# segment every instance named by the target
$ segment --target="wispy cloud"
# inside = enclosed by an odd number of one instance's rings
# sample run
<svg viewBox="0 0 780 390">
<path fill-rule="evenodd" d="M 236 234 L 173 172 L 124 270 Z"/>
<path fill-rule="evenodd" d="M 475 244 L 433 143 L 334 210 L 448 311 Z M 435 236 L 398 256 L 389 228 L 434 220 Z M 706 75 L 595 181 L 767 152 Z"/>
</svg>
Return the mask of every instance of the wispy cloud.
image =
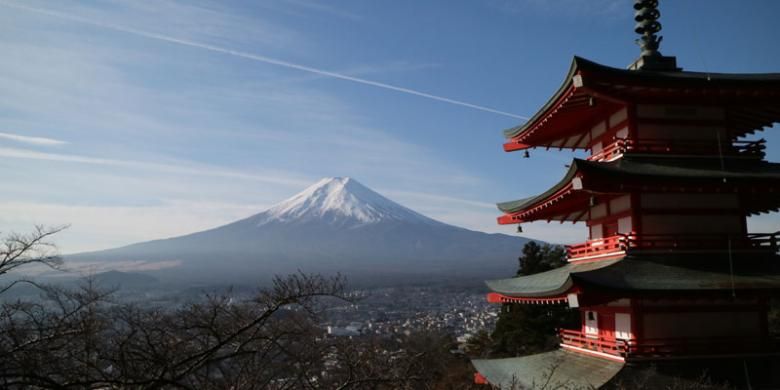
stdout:
<svg viewBox="0 0 780 390">
<path fill-rule="evenodd" d="M 59 251 L 70 253 L 106 249 L 143 241 L 182 235 L 211 228 L 249 216 L 268 208 L 266 204 L 254 204 L 214 202 L 197 202 L 182 200 L 171 200 L 158 205 L 138 206 L 103 206 L 24 202 L 15 201 L 7 202 L 0 202 L 0 223 L 6 231 L 26 231 L 35 224 L 54 225 L 70 224 L 69 228 L 58 234 Z M 134 226 L 143 226 L 143 229 L 133 229 Z"/>
<path fill-rule="evenodd" d="M 0 157 L 22 159 L 40 160 L 87 164 L 134 168 L 146 169 L 156 172 L 164 172 L 178 174 L 224 177 L 228 178 L 250 180 L 276 184 L 295 185 L 307 185 L 310 181 L 294 179 L 294 175 L 260 175 L 236 171 L 225 170 L 204 166 L 190 166 L 130 160 L 113 159 L 78 155 L 40 152 L 26 149 L 0 147 Z"/>
<path fill-rule="evenodd" d="M 336 6 L 329 5 L 328 3 L 314 0 L 284 0 L 284 2 L 297 8 L 325 14 L 336 17 L 353 21 L 359 21 L 363 19 L 361 15 L 345 10 Z M 332 4 L 338 4 L 337 2 Z"/>
<path fill-rule="evenodd" d="M 37 137 L 25 136 L 16 134 L 6 133 L 0 132 L 0 138 L 5 139 L 11 140 L 17 142 L 35 145 L 46 146 L 54 146 L 66 144 L 68 143 L 65 141 L 43 137 Z"/>
<path fill-rule="evenodd" d="M 408 191 L 386 190 L 381 190 L 382 193 L 392 197 L 401 197 L 436 202 L 440 202 L 446 204 L 452 204 L 465 205 L 485 209 L 496 210 L 496 205 L 491 203 L 472 200 L 459 198 L 450 196 L 446 196 L 435 194 Z"/>
<path fill-rule="evenodd" d="M 286 71 L 285 67 L 260 67 L 231 55 L 215 56 L 208 50 L 187 50 L 188 44 L 168 46 L 166 39 L 138 40 L 138 34 L 115 34 L 109 31 L 94 37 L 93 24 L 51 19 L 39 12 L 0 12 L 0 44 L 9 57 L 0 64 L 0 103 L 9 114 L 0 119 L 1 127 L 21 134 L 46 135 L 55 122 L 58 138 L 69 141 L 68 150 L 41 150 L 30 145 L 4 143 L 0 149 L 0 227 L 21 231 L 36 223 L 53 225 L 69 223 L 73 226 L 58 239 L 64 252 L 103 249 L 140 241 L 195 232 L 246 217 L 288 197 L 322 176 L 352 176 L 373 188 L 398 190 L 387 195 L 411 208 L 442 221 L 478 230 L 496 231 L 494 205 L 479 200 L 484 183 L 457 160 L 429 148 L 370 116 L 374 113 L 321 83 L 304 81 L 332 77 L 327 73 Z M 155 3 L 109 1 L 90 6 L 39 2 L 52 10 L 121 26 L 129 25 L 167 37 L 186 37 L 185 41 L 274 52 L 273 46 L 261 44 L 265 37 L 244 46 L 233 35 L 245 27 L 224 28 L 235 10 L 227 10 L 216 31 L 193 31 L 191 27 L 206 14 L 198 10 L 167 9 L 149 20 L 136 21 L 136 15 L 152 12 Z M 392 72 L 407 72 L 436 65 L 388 61 L 380 65 L 357 66 L 343 63 L 336 74 L 365 75 Z M 275 57 L 304 58 L 296 51 L 311 44 L 303 41 Z M 162 25 L 188 12 L 181 29 Z M 219 7 L 222 3 L 208 3 L 206 8 Z M 415 190 L 430 187 L 429 194 Z M 172 6 L 183 3 L 163 2 Z"/>
<path fill-rule="evenodd" d="M 553 1 L 547 0 L 491 0 L 487 3 L 500 10 L 514 14 L 522 14 L 535 13 L 558 18 L 562 17 L 571 18 L 579 18 L 597 16 L 603 17 L 608 16 L 616 19 L 618 16 L 623 17 L 629 7 L 628 0 L 557 0 Z"/>
<path fill-rule="evenodd" d="M 264 63 L 338 79 L 416 96 L 482 111 L 514 118 L 528 120 L 528 117 L 480 105 L 428 93 L 405 87 L 398 86 L 330 71 L 266 56 L 185 39 L 165 35 L 114 24 L 110 24 L 58 12 L 1 1 L 0 5 L 42 14 L 71 21 L 152 39 L 185 46 L 202 49 Z"/>
</svg>

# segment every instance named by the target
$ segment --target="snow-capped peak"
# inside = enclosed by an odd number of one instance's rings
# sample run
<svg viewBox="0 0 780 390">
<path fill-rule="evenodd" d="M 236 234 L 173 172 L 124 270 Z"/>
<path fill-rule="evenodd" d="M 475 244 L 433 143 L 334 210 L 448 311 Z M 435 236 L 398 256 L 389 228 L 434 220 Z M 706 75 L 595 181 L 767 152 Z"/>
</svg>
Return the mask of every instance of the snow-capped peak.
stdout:
<svg viewBox="0 0 780 390">
<path fill-rule="evenodd" d="M 290 198 L 276 205 L 258 216 L 257 225 L 263 225 L 273 221 L 282 222 L 305 222 L 317 220 L 330 224 L 347 225 L 351 226 L 369 224 L 391 220 L 430 223 L 439 223 L 396 203 L 371 190 L 350 177 L 335 177 L 323 179 Z"/>
</svg>

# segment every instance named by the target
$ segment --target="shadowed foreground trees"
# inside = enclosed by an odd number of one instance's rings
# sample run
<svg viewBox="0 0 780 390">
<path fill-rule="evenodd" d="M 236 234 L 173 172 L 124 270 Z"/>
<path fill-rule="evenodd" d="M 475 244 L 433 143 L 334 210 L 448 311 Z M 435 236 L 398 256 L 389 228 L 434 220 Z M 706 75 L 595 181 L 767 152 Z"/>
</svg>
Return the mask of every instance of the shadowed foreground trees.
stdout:
<svg viewBox="0 0 780 390">
<path fill-rule="evenodd" d="M 503 305 L 494 331 L 491 336 L 493 341 L 492 352 L 498 356 L 516 356 L 532 354 L 555 349 L 558 344 L 557 333 L 556 329 L 579 325 L 579 312 L 562 305 L 534 305 L 513 303 Z M 565 250 L 562 246 L 540 245 L 532 241 L 524 245 L 519 262 L 518 276 L 530 275 L 547 271 L 563 266 L 567 263 Z"/>
<path fill-rule="evenodd" d="M 87 283 L 75 290 L 40 285 L 41 299 L 30 301 L 0 301 L 0 388 L 106 388 L 141 389 L 166 388 L 197 389 L 404 389 L 471 388 L 469 365 L 448 352 L 453 342 L 448 336 L 434 334 L 420 334 L 395 339 L 366 337 L 351 339 L 327 338 L 318 325 L 320 311 L 333 301 L 351 301 L 342 277 L 329 278 L 301 273 L 275 279 L 271 287 L 260 291 L 251 299 L 237 301 L 228 294 L 208 296 L 201 301 L 178 308 L 151 308 L 115 301 L 110 293 Z M 29 236 L 11 235 L 4 239 L 5 261 L 0 262 L 0 275 L 14 268 L 37 263 L 53 267 L 61 264 L 46 239 L 58 231 L 39 228 Z"/>
</svg>

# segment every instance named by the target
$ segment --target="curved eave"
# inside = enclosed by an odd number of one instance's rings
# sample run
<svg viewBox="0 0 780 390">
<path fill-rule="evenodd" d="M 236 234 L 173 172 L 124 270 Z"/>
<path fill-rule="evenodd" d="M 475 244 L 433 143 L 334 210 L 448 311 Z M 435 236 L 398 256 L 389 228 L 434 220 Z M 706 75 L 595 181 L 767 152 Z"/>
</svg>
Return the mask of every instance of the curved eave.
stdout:
<svg viewBox="0 0 780 390">
<path fill-rule="evenodd" d="M 625 156 L 621 159 L 605 163 L 582 160 L 576 160 L 581 177 L 582 187 L 592 192 L 615 193 L 624 193 L 633 191 L 652 192 L 696 192 L 713 193 L 726 192 L 738 194 L 741 199 L 741 206 L 747 214 L 755 214 L 777 210 L 780 205 L 780 164 L 761 161 L 720 160 L 716 158 L 700 159 L 677 159 L 639 158 Z"/>
<path fill-rule="evenodd" d="M 714 103 L 732 101 L 746 107 L 734 109 L 730 114 L 737 123 L 741 135 L 770 125 L 780 119 L 780 110 L 776 107 L 780 99 L 780 73 L 756 74 L 731 74 L 673 71 L 642 71 L 612 68 L 575 56 L 564 81 L 557 91 L 538 112 L 522 125 L 505 130 L 504 135 L 509 141 L 503 145 L 506 151 L 520 150 L 536 146 L 568 148 L 581 148 L 586 145 L 575 137 L 564 138 L 560 136 L 579 134 L 593 124 L 590 119 L 604 107 L 634 100 L 638 97 L 651 102 L 657 99 L 667 103 L 675 99 L 684 104 L 691 101 Z M 567 119 L 561 112 L 569 110 L 578 121 Z M 592 108 L 589 100 L 591 96 L 598 98 L 599 104 Z M 537 135 L 541 130 L 545 135 Z"/>
<path fill-rule="evenodd" d="M 742 161 L 730 159 L 723 160 L 716 158 L 683 159 L 650 157 L 627 157 L 610 162 L 604 162 L 574 159 L 572 166 L 576 166 L 579 171 L 590 176 L 602 176 L 612 178 L 619 178 L 623 176 L 630 176 L 638 178 L 655 178 L 665 180 L 683 179 L 690 180 L 703 179 L 701 180 L 721 179 L 725 178 L 735 180 L 768 180 L 772 181 L 780 180 L 780 163 L 773 163 L 762 161 Z"/>
<path fill-rule="evenodd" d="M 485 282 L 487 286 L 491 291 L 508 297 L 517 298 L 539 298 L 556 299 L 563 296 L 574 287 L 575 283 L 571 275 L 579 273 L 607 267 L 621 260 L 616 259 L 595 262 L 579 263 L 570 263 L 562 267 L 536 274 L 506 279 L 490 280 Z"/>
<path fill-rule="evenodd" d="M 541 199 L 525 208 L 513 213 L 507 213 L 497 218 L 498 224 L 502 225 L 517 224 L 541 220 L 552 221 L 569 222 L 579 222 L 587 219 L 588 204 L 591 196 L 591 192 L 576 189 L 574 184 L 578 179 L 575 178 L 572 182 L 562 188 L 562 189 L 548 197 Z"/>
<path fill-rule="evenodd" d="M 748 74 L 718 73 L 683 71 L 667 71 L 633 70 L 610 67 L 579 57 L 575 57 L 576 68 L 575 72 L 580 72 L 586 77 L 598 75 L 598 80 L 607 79 L 631 86 L 661 86 L 665 88 L 673 88 L 667 92 L 672 94 L 678 91 L 691 88 L 713 89 L 738 89 L 745 88 L 766 91 L 780 88 L 780 73 L 754 73 Z"/>
<path fill-rule="evenodd" d="M 539 220 L 579 221 L 586 216 L 582 211 L 587 209 L 590 193 L 582 187 L 583 180 L 580 165 L 585 160 L 573 159 L 565 176 L 557 183 L 545 192 L 535 196 L 513 201 L 505 202 L 497 204 L 498 209 L 506 214 L 497 218 L 498 225 L 515 224 Z"/>
<path fill-rule="evenodd" d="M 606 99 L 594 106 L 591 94 L 580 88 L 579 63 L 584 60 L 576 56 L 564 81 L 559 89 L 537 113 L 524 124 L 504 131 L 504 136 L 509 139 L 504 145 L 504 150 L 508 152 L 539 146 L 578 149 L 587 149 L 590 140 L 579 135 L 583 134 L 602 118 L 618 108 L 613 99 Z"/>
<path fill-rule="evenodd" d="M 497 205 L 498 209 L 506 214 L 498 218 L 498 224 L 509 224 L 522 222 L 521 213 L 530 209 L 561 198 L 573 190 L 572 180 L 577 176 L 577 165 L 575 160 L 570 166 L 565 176 L 557 183 L 545 192 L 538 195 L 518 200 L 499 203 Z"/>
<path fill-rule="evenodd" d="M 543 219 L 577 221 L 583 215 L 577 211 L 586 210 L 590 192 L 621 193 L 632 190 L 683 191 L 729 191 L 742 194 L 751 201 L 744 203 L 748 213 L 759 213 L 773 210 L 780 206 L 780 196 L 774 195 L 780 191 L 780 164 L 760 161 L 744 161 L 707 158 L 681 160 L 672 158 L 663 159 L 653 158 L 626 157 L 610 162 L 601 162 L 574 158 L 564 178 L 542 194 L 514 201 L 499 203 L 497 208 L 506 214 L 497 218 L 499 224 L 514 224 Z"/>
<path fill-rule="evenodd" d="M 510 139 L 517 137 L 530 128 L 530 127 L 539 122 L 539 119 L 546 115 L 557 102 L 559 104 L 566 92 L 572 89 L 572 78 L 576 73 L 578 66 L 578 57 L 575 56 L 571 64 L 568 72 L 562 84 L 556 92 L 540 110 L 523 124 L 503 131 L 505 138 Z"/>
<path fill-rule="evenodd" d="M 513 297 L 498 293 L 488 293 L 487 298 L 488 303 L 502 303 L 500 304 L 509 303 L 536 304 L 559 304 L 568 302 L 568 293 L 575 291 L 570 289 L 558 296 L 553 296 L 537 298 L 525 297 Z"/>
<path fill-rule="evenodd" d="M 733 290 L 742 291 L 777 291 L 780 287 L 780 258 L 776 255 L 736 254 L 732 256 L 733 269 L 729 265 L 729 256 L 725 252 L 720 254 L 676 255 L 630 255 L 610 266 L 573 274 L 570 279 L 579 286 L 611 290 L 657 292 L 729 292 Z"/>
<path fill-rule="evenodd" d="M 496 388 L 501 389 L 528 388 L 535 388 L 543 383 L 549 385 L 549 388 L 581 388 L 596 389 L 601 387 L 614 377 L 623 367 L 625 363 L 561 350 L 520 357 L 500 359 L 478 359 L 472 360 L 472 364 L 479 373 L 480 377 Z"/>
<path fill-rule="evenodd" d="M 559 268 L 537 274 L 506 279 L 486 281 L 486 285 L 494 293 L 511 298 L 519 298 L 518 302 L 537 303 L 560 300 L 567 292 L 593 289 L 628 292 L 635 291 L 663 293 L 684 292 L 729 293 L 733 291 L 780 291 L 780 255 L 759 255 L 752 253 L 733 254 L 730 266 L 728 253 L 711 254 L 645 255 L 631 255 L 618 259 L 581 263 L 571 263 Z"/>
</svg>

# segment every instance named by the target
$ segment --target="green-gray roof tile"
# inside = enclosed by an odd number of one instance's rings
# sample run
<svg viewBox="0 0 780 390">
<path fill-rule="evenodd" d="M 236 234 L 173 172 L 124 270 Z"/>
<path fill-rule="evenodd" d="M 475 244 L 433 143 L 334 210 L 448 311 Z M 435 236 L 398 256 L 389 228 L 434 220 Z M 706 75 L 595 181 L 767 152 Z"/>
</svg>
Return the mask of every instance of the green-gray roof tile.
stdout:
<svg viewBox="0 0 780 390">
<path fill-rule="evenodd" d="M 500 359 L 476 359 L 471 361 L 476 370 L 487 379 L 490 384 L 500 389 L 539 388 L 546 383 L 546 388 L 599 388 L 615 376 L 623 368 L 624 363 L 584 355 L 560 350 L 522 357 Z"/>
<path fill-rule="evenodd" d="M 734 289 L 739 290 L 780 290 L 780 256 L 742 252 L 733 254 L 731 260 L 733 272 L 730 268 L 728 254 L 695 254 L 677 255 L 671 254 L 639 255 L 630 255 L 622 259 L 583 263 L 570 263 L 563 267 L 537 274 L 506 279 L 486 281 L 487 286 L 494 292 L 515 297 L 543 297 L 559 295 L 565 292 L 574 284 L 614 290 L 631 291 L 713 291 Z"/>
<path fill-rule="evenodd" d="M 514 213 L 544 200 L 566 186 L 578 172 L 611 175 L 617 179 L 628 176 L 639 177 L 648 177 L 670 179 L 686 179 L 707 180 L 727 178 L 733 180 L 780 180 L 780 163 L 771 163 L 763 161 L 741 161 L 730 159 L 722 162 L 718 159 L 703 158 L 693 159 L 625 157 L 611 162 L 602 162 L 574 159 L 564 178 L 545 192 L 538 195 L 513 201 L 503 202 L 497 204 L 499 210 L 505 213 Z"/>
</svg>

